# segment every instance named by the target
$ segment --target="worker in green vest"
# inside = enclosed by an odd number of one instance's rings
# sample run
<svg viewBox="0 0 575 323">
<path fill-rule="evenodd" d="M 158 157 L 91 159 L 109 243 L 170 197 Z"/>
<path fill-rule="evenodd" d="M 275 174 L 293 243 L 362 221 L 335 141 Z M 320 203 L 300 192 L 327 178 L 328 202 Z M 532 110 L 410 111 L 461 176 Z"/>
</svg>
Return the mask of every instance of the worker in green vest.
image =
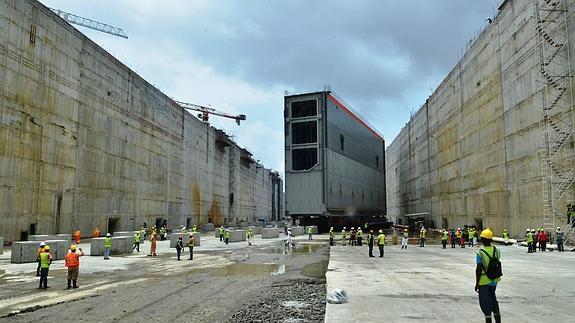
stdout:
<svg viewBox="0 0 575 323">
<path fill-rule="evenodd" d="M 309 226 L 307 230 L 308 236 L 308 240 L 313 240 L 312 235 L 313 234 L 313 230 L 311 226 Z"/>
<path fill-rule="evenodd" d="M 533 243 L 534 241 L 533 234 L 530 229 L 527 229 L 526 234 L 526 240 L 528 247 L 528 253 L 532 253 L 533 251 Z"/>
<path fill-rule="evenodd" d="M 53 258 L 50 252 L 50 248 L 47 244 L 43 249 L 39 256 L 40 260 L 40 282 L 39 289 L 48 289 L 47 282 L 49 268 L 52 262 Z"/>
<path fill-rule="evenodd" d="M 443 249 L 446 249 L 448 238 L 449 235 L 446 229 L 443 229 L 441 235 L 442 245 Z"/>
<path fill-rule="evenodd" d="M 380 255 L 379 257 L 384 257 L 384 251 L 385 239 L 385 235 L 383 234 L 383 230 L 380 229 L 378 233 L 379 233 L 377 239 Z"/>
<path fill-rule="evenodd" d="M 509 245 L 509 234 L 507 230 L 505 229 L 504 228 L 502 235 L 503 238 L 505 243 L 505 246 Z"/>
<path fill-rule="evenodd" d="M 501 280 L 501 265 L 499 260 L 501 256 L 499 250 L 492 246 L 493 233 L 489 228 L 482 231 L 480 236 L 483 247 L 476 252 L 476 269 L 475 290 L 478 294 L 480 307 L 485 316 L 486 323 L 492 323 L 492 313 L 496 323 L 501 323 L 501 317 L 496 294 L 497 283 Z"/>
<path fill-rule="evenodd" d="M 333 227 L 331 227 L 330 226 L 329 235 L 330 246 L 334 246 L 334 236 L 335 236 Z"/>
<path fill-rule="evenodd" d="M 198 226 L 194 225 L 192 227 L 192 233 L 196 233 L 197 231 L 197 227 Z"/>
<path fill-rule="evenodd" d="M 105 260 L 109 260 L 109 256 L 112 245 L 112 239 L 110 233 L 107 233 L 105 238 L 104 239 L 104 245 L 105 251 L 104 258 Z"/>
<path fill-rule="evenodd" d="M 469 246 L 472 247 L 476 244 L 474 244 L 475 234 L 475 230 L 474 228 L 470 228 L 468 229 L 469 241 Z"/>
<path fill-rule="evenodd" d="M 341 230 L 342 245 L 345 246 L 346 244 L 346 227 L 343 227 L 342 232 Z"/>
<path fill-rule="evenodd" d="M 133 250 L 137 250 L 137 252 L 140 252 L 139 248 L 140 246 L 141 237 L 140 232 L 136 232 L 134 236 L 134 239 Z"/>
<path fill-rule="evenodd" d="M 225 245 L 226 244 L 230 243 L 229 242 L 229 240 L 230 234 L 229 229 L 225 229 L 224 234 Z"/>
<path fill-rule="evenodd" d="M 246 234 L 246 239 L 247 241 L 249 246 L 251 246 L 253 241 L 253 232 L 252 228 L 249 228 Z"/>
<path fill-rule="evenodd" d="M 361 228 L 358 228 L 357 235 L 357 244 L 358 246 L 362 246 L 362 236 L 363 232 Z"/>
<path fill-rule="evenodd" d="M 224 238 L 225 230 L 223 226 L 222 225 L 219 229 L 219 237 L 221 242 L 225 241 L 223 240 Z"/>
</svg>

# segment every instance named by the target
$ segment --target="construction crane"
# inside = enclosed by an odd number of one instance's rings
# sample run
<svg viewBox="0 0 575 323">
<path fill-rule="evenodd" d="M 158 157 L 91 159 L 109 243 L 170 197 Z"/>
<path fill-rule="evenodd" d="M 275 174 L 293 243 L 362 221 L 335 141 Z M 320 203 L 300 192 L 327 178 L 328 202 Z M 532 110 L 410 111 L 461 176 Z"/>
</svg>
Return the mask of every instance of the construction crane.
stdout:
<svg viewBox="0 0 575 323">
<path fill-rule="evenodd" d="M 127 39 L 128 37 L 121 28 L 116 27 L 96 21 L 69 13 L 58 9 L 49 8 L 54 12 L 69 23 L 81 26 L 123 38 Z"/>
<path fill-rule="evenodd" d="M 197 115 L 202 121 L 207 123 L 209 119 L 210 114 L 227 118 L 234 119 L 239 126 L 240 122 L 246 120 L 246 116 L 242 114 L 236 115 L 231 115 L 224 112 L 219 111 L 215 109 L 208 107 L 191 103 L 188 103 L 180 101 L 174 101 L 178 104 L 184 108 L 190 110 L 202 112 Z"/>
</svg>

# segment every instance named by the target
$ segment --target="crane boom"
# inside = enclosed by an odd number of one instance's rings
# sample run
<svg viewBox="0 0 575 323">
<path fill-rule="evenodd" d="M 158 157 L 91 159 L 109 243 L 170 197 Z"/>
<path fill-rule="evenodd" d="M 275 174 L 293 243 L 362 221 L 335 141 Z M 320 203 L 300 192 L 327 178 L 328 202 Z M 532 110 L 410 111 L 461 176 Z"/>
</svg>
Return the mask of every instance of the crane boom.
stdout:
<svg viewBox="0 0 575 323">
<path fill-rule="evenodd" d="M 217 110 L 213 108 L 200 105 L 196 104 L 179 101 L 174 101 L 185 109 L 201 112 L 202 113 L 197 116 L 207 123 L 209 119 L 209 114 L 210 114 L 227 118 L 234 119 L 239 126 L 240 122 L 246 120 L 246 116 L 242 114 L 237 115 L 233 115 L 223 112 Z"/>
<path fill-rule="evenodd" d="M 127 39 L 128 37 L 125 33 L 121 28 L 116 27 L 86 18 L 69 13 L 58 9 L 49 8 L 59 16 L 68 22 L 74 24 L 116 36 Z"/>
</svg>

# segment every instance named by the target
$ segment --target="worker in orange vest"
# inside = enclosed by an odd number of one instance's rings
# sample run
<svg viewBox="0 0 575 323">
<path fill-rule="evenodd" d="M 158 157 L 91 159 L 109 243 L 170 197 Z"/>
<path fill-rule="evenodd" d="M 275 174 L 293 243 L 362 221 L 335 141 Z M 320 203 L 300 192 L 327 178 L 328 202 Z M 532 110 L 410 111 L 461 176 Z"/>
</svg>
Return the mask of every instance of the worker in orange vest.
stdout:
<svg viewBox="0 0 575 323">
<path fill-rule="evenodd" d="M 154 228 L 151 234 L 150 241 L 151 243 L 150 256 L 157 256 L 156 252 L 157 238 L 157 233 L 155 229 Z"/>
<path fill-rule="evenodd" d="M 75 243 L 78 244 L 80 243 L 81 232 L 78 230 L 76 230 L 73 235 L 74 239 L 75 239 Z"/>
<path fill-rule="evenodd" d="M 68 282 L 67 288 L 70 289 L 72 288 L 72 281 L 73 283 L 73 288 L 78 288 L 77 281 L 79 270 L 80 263 L 79 258 L 84 255 L 82 248 L 79 248 L 80 254 L 76 253 L 77 248 L 75 244 L 70 247 L 70 252 L 66 255 L 65 260 L 65 264 L 68 269 L 67 284 Z"/>
<path fill-rule="evenodd" d="M 93 236 L 94 238 L 98 238 L 100 235 L 100 230 L 96 227 L 93 231 Z"/>
</svg>

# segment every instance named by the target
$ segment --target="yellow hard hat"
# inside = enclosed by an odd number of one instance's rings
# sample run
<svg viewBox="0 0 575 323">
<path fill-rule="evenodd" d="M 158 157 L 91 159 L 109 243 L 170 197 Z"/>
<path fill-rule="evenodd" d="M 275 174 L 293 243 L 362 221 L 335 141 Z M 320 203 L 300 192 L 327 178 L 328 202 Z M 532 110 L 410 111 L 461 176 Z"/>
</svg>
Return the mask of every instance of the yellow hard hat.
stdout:
<svg viewBox="0 0 575 323">
<path fill-rule="evenodd" d="M 485 238 L 491 240 L 492 240 L 494 235 L 490 228 L 486 228 L 488 229 L 483 230 L 480 235 L 481 238 Z"/>
<path fill-rule="evenodd" d="M 49 251 L 50 249 L 50 248 L 47 244 L 44 248 L 45 251 Z"/>
<path fill-rule="evenodd" d="M 71 245 L 70 250 L 74 251 L 78 248 L 77 247 L 76 245 Z"/>
<path fill-rule="evenodd" d="M 378 232 L 379 233 L 383 233 L 383 230 L 380 229 Z"/>
</svg>

